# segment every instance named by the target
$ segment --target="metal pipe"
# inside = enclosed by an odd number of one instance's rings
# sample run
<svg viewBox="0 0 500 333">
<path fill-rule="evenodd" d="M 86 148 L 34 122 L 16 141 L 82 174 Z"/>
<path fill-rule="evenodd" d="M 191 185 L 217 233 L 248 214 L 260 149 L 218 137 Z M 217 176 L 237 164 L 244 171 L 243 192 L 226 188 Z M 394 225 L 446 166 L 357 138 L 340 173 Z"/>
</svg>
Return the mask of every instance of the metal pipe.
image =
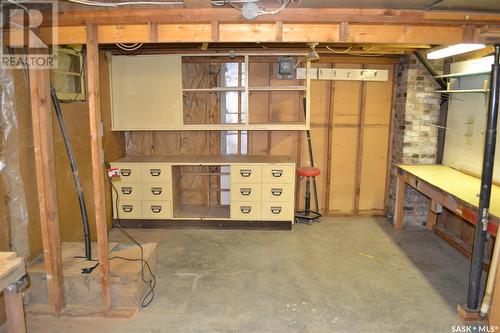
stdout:
<svg viewBox="0 0 500 333">
<path fill-rule="evenodd" d="M 438 132 L 436 158 L 436 164 L 442 164 L 443 160 L 446 130 L 448 107 L 448 95 L 441 93 L 440 96 L 440 109 L 438 123 Z M 415 51 L 414 54 L 416 57 L 428 72 L 434 79 L 437 85 L 439 85 L 440 89 L 445 90 L 447 89 L 446 81 L 442 78 L 438 78 L 436 77 L 438 74 L 431 64 L 420 51 Z"/>
<path fill-rule="evenodd" d="M 51 87 L 50 91 L 52 100 L 56 114 L 56 117 L 63 137 L 71 168 L 74 182 L 76 187 L 77 193 L 79 199 L 79 203 L 83 226 L 85 247 L 85 256 L 86 260 L 91 260 L 91 242 L 89 229 L 89 225 L 86 206 L 84 198 L 83 189 L 79 175 L 77 166 L 74 154 L 64 122 L 58 99 L 55 90 Z"/>
<path fill-rule="evenodd" d="M 490 202 L 495 152 L 499 97 L 499 91 L 500 67 L 499 63 L 500 53 L 500 43 L 495 46 L 495 54 L 490 77 L 490 87 L 486 130 L 483 157 L 483 161 L 479 204 L 476 223 L 474 245 L 470 270 L 467 303 L 468 310 L 474 311 L 478 310 L 479 297 L 481 284 L 482 266 L 484 258 L 484 251 L 489 215 L 489 208 Z"/>
</svg>

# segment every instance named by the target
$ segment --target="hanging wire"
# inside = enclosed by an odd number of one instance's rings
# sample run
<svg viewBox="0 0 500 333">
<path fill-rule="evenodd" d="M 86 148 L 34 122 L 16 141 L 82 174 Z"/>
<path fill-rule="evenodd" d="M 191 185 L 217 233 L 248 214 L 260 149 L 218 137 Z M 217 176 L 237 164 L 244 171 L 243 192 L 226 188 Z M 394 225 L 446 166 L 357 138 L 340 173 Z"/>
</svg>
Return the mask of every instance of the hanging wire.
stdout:
<svg viewBox="0 0 500 333">
<path fill-rule="evenodd" d="M 64 0 L 66 1 L 83 5 L 91 6 L 104 7 L 118 7 L 122 6 L 141 5 L 184 5 L 184 1 L 137 1 L 117 2 L 113 3 L 89 0 Z"/>
</svg>

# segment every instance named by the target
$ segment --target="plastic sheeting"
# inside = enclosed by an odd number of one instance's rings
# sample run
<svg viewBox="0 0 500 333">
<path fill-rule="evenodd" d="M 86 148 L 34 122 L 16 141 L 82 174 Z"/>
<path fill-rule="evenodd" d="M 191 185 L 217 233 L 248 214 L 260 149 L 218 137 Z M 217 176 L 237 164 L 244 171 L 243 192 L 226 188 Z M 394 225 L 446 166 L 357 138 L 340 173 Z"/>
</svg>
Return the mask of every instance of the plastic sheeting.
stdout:
<svg viewBox="0 0 500 333">
<path fill-rule="evenodd" d="M 19 136 L 18 125 L 15 106 L 15 95 L 14 78 L 12 74 L 12 70 L 0 67 L 0 165 L 0 175 L 4 185 L 7 198 L 8 215 L 10 242 L 10 248 L 21 256 L 29 256 L 28 228 L 28 215 L 23 182 L 21 175 L 19 164 Z"/>
</svg>

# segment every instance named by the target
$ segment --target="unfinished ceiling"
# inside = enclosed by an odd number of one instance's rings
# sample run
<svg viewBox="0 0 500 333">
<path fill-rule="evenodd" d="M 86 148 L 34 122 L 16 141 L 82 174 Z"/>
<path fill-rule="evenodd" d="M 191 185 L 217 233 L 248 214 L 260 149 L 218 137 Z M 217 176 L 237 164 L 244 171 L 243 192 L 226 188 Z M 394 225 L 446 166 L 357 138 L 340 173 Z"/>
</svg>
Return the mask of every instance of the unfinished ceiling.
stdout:
<svg viewBox="0 0 500 333">
<path fill-rule="evenodd" d="M 353 0 L 349 1 L 341 0 L 297 0 L 293 2 L 299 3 L 300 7 L 329 8 L 377 8 L 400 9 L 434 10 L 448 10 L 457 11 L 468 10 L 479 11 L 500 12 L 500 1 L 496 0 L 417 0 Z"/>
<path fill-rule="evenodd" d="M 500 13 L 500 1 L 496 0 L 391 0 L 354 0 L 350 1 L 340 0 L 290 0 L 288 8 L 351 8 L 374 9 L 386 9 L 431 10 L 464 11 L 491 12 Z M 160 7 L 166 8 L 170 7 L 177 8 L 204 8 L 217 7 L 212 5 L 212 0 L 155 0 L 155 6 L 158 6 L 158 2 L 179 3 L 171 5 L 164 5 Z M 60 10 L 81 9 L 92 7 L 78 4 L 74 4 L 79 0 L 66 0 L 60 2 Z M 275 8 L 280 6 L 283 2 L 282 0 L 259 0 L 259 6 L 269 8 Z M 118 3 L 129 2 L 129 0 L 99 0 L 100 3 Z M 233 0 L 235 5 L 240 6 L 245 0 Z M 152 1 L 154 0 L 144 0 L 144 2 Z M 254 2 L 250 0 L 247 2 Z"/>
</svg>

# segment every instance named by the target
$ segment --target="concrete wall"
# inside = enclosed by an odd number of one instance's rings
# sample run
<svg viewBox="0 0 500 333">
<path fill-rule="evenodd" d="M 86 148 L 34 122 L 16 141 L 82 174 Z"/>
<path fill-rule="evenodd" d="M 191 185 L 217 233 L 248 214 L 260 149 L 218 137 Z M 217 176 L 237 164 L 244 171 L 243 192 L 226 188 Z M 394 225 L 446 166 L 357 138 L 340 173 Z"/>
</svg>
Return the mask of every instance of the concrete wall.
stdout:
<svg viewBox="0 0 500 333">
<path fill-rule="evenodd" d="M 439 118 L 440 96 L 433 91 L 438 88 L 432 77 L 414 56 L 402 57 L 396 73 L 396 83 L 393 107 L 392 150 L 391 154 L 392 166 L 387 207 L 388 216 L 392 219 L 394 210 L 395 188 L 395 164 L 432 164 L 436 162 L 437 142 L 438 131 L 436 126 Z M 420 227 L 426 223 L 429 200 L 412 188 L 407 186 L 405 196 L 405 209 L 404 220 L 406 227 Z M 432 64 L 438 72 L 442 70 L 442 62 L 436 62 Z"/>
</svg>

